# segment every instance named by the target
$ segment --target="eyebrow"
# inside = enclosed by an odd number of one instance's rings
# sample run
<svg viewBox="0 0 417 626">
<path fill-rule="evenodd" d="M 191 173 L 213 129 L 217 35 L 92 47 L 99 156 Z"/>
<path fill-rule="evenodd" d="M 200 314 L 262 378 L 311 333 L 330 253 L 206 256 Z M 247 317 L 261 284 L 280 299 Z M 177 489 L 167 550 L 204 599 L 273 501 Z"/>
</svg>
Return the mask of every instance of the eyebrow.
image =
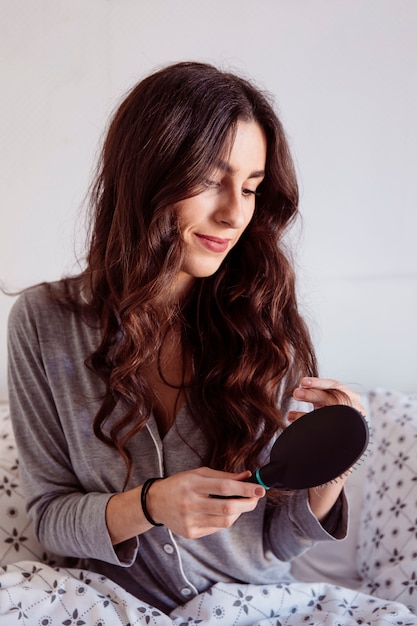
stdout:
<svg viewBox="0 0 417 626">
<path fill-rule="evenodd" d="M 231 166 L 231 165 L 224 161 L 220 159 L 216 161 L 216 166 L 223 171 L 230 175 L 235 175 L 237 170 Z M 252 172 L 251 172 L 247 178 L 249 179 L 256 178 L 262 178 L 266 175 L 264 170 L 257 170 Z"/>
</svg>

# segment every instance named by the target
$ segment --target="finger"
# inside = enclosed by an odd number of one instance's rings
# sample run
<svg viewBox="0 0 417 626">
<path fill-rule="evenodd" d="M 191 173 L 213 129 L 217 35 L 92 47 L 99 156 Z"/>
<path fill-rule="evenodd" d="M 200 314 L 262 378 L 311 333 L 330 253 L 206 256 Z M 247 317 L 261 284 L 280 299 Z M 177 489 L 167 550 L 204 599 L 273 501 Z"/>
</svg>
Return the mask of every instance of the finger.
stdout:
<svg viewBox="0 0 417 626">
<path fill-rule="evenodd" d="M 292 410 L 293 411 L 289 411 L 287 415 L 287 421 L 291 423 L 295 421 L 299 418 L 306 414 L 305 413 L 305 412 L 298 411 Z"/>
<path fill-rule="evenodd" d="M 221 471 L 217 470 L 213 470 L 207 467 L 201 467 L 192 472 L 203 477 L 210 478 L 215 478 L 223 480 L 236 480 L 241 481 L 246 479 L 250 477 L 251 473 L 248 469 L 237 473 Z"/>
<path fill-rule="evenodd" d="M 294 391 L 293 396 L 298 400 L 308 401 L 313 403 L 315 408 L 337 404 L 343 404 L 351 406 L 360 412 L 365 415 L 366 411 L 361 402 L 361 396 L 347 386 L 335 380 L 310 377 L 306 377 L 300 380 L 301 386 Z"/>
<path fill-rule="evenodd" d="M 347 396 L 352 400 L 356 401 L 360 399 L 360 395 L 345 384 L 333 379 L 326 379 L 315 377 L 303 377 L 300 382 L 300 389 L 315 389 L 320 390 L 337 395 L 338 394 Z"/>
<path fill-rule="evenodd" d="M 233 473 L 214 470 L 206 467 L 202 467 L 180 475 L 181 479 L 181 488 L 185 498 L 189 499 L 191 494 L 205 498 L 211 495 L 226 498 L 237 496 L 243 498 L 259 498 L 265 496 L 265 489 L 256 483 L 248 482 L 244 481 L 251 476 L 251 472 L 246 470 L 238 473 Z"/>
<path fill-rule="evenodd" d="M 264 496 L 266 492 L 264 488 L 258 484 L 254 483 L 249 483 L 233 480 L 225 480 L 221 481 L 213 481 L 209 487 L 208 484 L 205 488 L 209 490 L 208 495 L 213 498 L 237 498 L 254 499 L 258 500 Z"/>
<path fill-rule="evenodd" d="M 243 513 L 251 511 L 255 509 L 259 501 L 259 498 L 250 498 L 233 495 L 228 496 L 211 495 L 199 503 L 198 508 L 199 509 L 198 514 L 220 518 L 216 522 L 212 521 L 207 523 L 215 525 L 223 526 L 228 524 L 228 518 L 236 519 L 238 517 Z"/>
<path fill-rule="evenodd" d="M 240 515 L 233 517 L 222 518 L 219 516 L 213 516 L 207 515 L 206 517 L 200 516 L 195 523 L 187 525 L 177 528 L 174 532 L 184 537 L 194 539 L 204 537 L 215 533 L 222 529 L 231 527 L 236 522 Z"/>
<path fill-rule="evenodd" d="M 340 384 L 338 381 L 330 379 L 324 379 L 316 377 L 303 377 L 300 382 L 300 386 L 294 390 L 293 395 L 294 398 L 305 402 L 310 402 L 314 404 L 314 408 L 328 404 L 333 404 L 336 402 L 326 394 L 331 390 L 339 390 Z"/>
<path fill-rule="evenodd" d="M 328 379 L 316 377 L 303 377 L 300 382 L 300 386 L 303 388 L 307 388 L 328 389 L 335 388 L 344 387 L 344 385 L 338 381 L 333 379 Z"/>
<path fill-rule="evenodd" d="M 211 511 L 208 513 L 198 513 L 184 517 L 180 517 L 174 520 L 170 527 L 176 534 L 189 538 L 196 538 L 206 536 L 215 533 L 222 529 L 231 527 L 236 521 L 240 517 L 240 513 L 233 515 L 224 516 L 220 515 L 213 515 Z"/>
<path fill-rule="evenodd" d="M 303 388 L 298 388 L 293 391 L 293 396 L 296 400 L 300 400 L 304 402 L 308 402 L 313 404 L 315 409 L 324 406 L 338 404 L 344 404 L 351 405 L 352 403 L 349 395 L 341 390 L 331 389 L 309 388 L 311 389 Z"/>
</svg>

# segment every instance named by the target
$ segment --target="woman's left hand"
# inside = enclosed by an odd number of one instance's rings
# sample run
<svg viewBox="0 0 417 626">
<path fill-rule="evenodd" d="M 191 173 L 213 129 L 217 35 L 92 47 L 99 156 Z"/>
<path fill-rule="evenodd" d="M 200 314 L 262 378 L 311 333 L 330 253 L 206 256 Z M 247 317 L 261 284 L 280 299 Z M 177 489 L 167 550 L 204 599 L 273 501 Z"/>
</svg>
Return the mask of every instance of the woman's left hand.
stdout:
<svg viewBox="0 0 417 626">
<path fill-rule="evenodd" d="M 300 382 L 300 386 L 294 390 L 293 395 L 295 400 L 301 401 L 313 404 L 314 409 L 329 405 L 342 404 L 351 406 L 364 415 L 366 412 L 361 403 L 361 398 L 359 394 L 340 382 L 330 379 L 324 379 L 316 377 L 303 377 Z M 297 411 L 290 411 L 288 415 L 288 421 L 293 421 L 305 413 Z"/>
<path fill-rule="evenodd" d="M 312 377 L 301 378 L 300 387 L 294 390 L 293 395 L 294 399 L 312 404 L 315 409 L 330 405 L 341 404 L 352 406 L 365 416 L 365 410 L 361 403 L 360 395 L 345 385 L 335 380 Z M 309 489 L 309 501 L 312 512 L 315 514 L 319 521 L 325 520 L 338 498 L 345 482 L 350 472 L 348 471 L 344 475 L 333 481 L 329 484 L 315 487 Z M 287 417 L 289 422 L 291 422 L 301 417 L 304 413 L 297 411 L 290 411 Z"/>
</svg>

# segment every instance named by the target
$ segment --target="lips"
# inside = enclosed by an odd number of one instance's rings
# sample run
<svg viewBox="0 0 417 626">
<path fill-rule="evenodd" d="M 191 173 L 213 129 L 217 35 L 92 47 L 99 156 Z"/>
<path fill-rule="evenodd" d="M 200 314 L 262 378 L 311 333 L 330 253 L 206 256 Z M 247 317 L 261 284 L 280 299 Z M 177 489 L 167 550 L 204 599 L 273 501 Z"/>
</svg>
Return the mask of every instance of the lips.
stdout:
<svg viewBox="0 0 417 626">
<path fill-rule="evenodd" d="M 196 236 L 201 245 L 202 245 L 208 250 L 212 252 L 222 253 L 226 251 L 229 245 L 230 239 L 219 238 L 200 234 L 196 234 Z"/>
</svg>

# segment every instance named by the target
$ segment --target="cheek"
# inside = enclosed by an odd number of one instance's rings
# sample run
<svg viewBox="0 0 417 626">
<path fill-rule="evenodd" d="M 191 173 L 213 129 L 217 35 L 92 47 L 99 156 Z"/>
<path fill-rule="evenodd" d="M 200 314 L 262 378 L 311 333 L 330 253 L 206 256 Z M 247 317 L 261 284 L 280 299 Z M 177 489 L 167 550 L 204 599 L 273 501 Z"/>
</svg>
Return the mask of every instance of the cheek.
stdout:
<svg viewBox="0 0 417 626">
<path fill-rule="evenodd" d="M 201 216 L 202 210 L 199 203 L 194 199 L 190 199 L 184 201 L 175 208 L 177 217 L 178 228 L 180 233 L 184 233 L 192 227 L 198 221 L 200 216 Z"/>
<path fill-rule="evenodd" d="M 245 230 L 252 220 L 255 212 L 255 207 L 252 207 L 248 212 L 245 226 L 244 226 L 243 230 Z"/>
<path fill-rule="evenodd" d="M 251 223 L 252 222 L 255 211 L 254 209 L 251 209 L 248 213 L 246 217 L 245 223 L 241 230 L 240 231 L 237 238 L 236 237 L 236 241 L 245 233 Z"/>
</svg>

